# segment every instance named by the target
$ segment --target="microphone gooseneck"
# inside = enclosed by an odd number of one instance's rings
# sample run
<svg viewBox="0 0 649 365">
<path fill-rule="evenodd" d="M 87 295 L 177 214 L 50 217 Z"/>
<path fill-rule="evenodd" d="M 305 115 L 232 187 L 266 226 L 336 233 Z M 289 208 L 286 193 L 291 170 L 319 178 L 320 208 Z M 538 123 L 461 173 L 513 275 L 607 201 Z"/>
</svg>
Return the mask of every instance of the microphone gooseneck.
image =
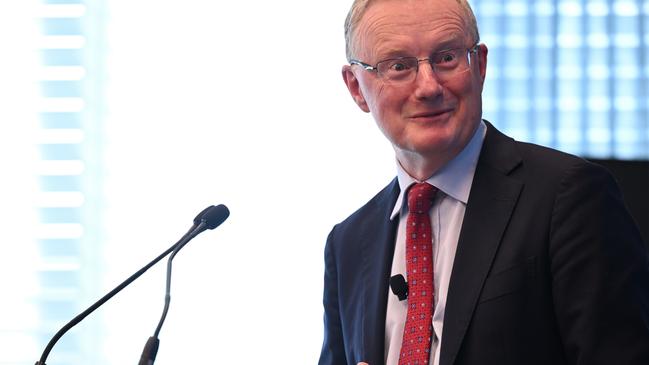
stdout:
<svg viewBox="0 0 649 365">
<path fill-rule="evenodd" d="M 50 340 L 46 346 L 39 360 L 34 365 L 46 365 L 46 361 L 51 351 L 60 338 L 72 328 L 126 287 L 138 278 L 150 268 L 175 249 L 180 244 L 185 244 L 197 234 L 205 230 L 203 227 L 198 233 L 193 234 L 207 218 L 207 213 L 213 210 L 214 206 L 210 206 L 197 215 L 194 220 L 194 224 L 182 238 L 168 249 L 121 283 L 85 310 L 72 319 L 57 332 Z M 215 227 L 227 218 L 227 214 Z M 224 205 L 218 205 L 223 207 L 227 211 Z M 211 218 L 214 213 L 210 213 Z"/>
<path fill-rule="evenodd" d="M 195 227 L 193 231 L 187 236 L 185 240 L 178 243 L 169 257 L 167 263 L 166 291 L 165 296 L 165 304 L 161 318 L 153 336 L 157 338 L 167 314 L 169 308 L 172 266 L 172 262 L 177 253 L 193 238 L 207 229 L 214 229 L 224 222 L 229 216 L 229 209 L 223 204 L 216 206 L 211 206 L 205 209 L 198 215 L 194 221 Z"/>
<path fill-rule="evenodd" d="M 165 302 L 162 314 L 153 336 L 149 337 L 144 348 L 138 365 L 153 365 L 156 357 L 159 346 L 159 334 L 168 312 L 170 304 L 170 299 L 172 264 L 174 258 L 179 251 L 192 239 L 199 234 L 208 229 L 214 229 L 224 222 L 229 216 L 229 209 L 223 204 L 216 206 L 211 206 L 203 210 L 195 219 L 193 229 L 174 246 L 171 254 L 168 259 L 167 264 Z"/>
</svg>

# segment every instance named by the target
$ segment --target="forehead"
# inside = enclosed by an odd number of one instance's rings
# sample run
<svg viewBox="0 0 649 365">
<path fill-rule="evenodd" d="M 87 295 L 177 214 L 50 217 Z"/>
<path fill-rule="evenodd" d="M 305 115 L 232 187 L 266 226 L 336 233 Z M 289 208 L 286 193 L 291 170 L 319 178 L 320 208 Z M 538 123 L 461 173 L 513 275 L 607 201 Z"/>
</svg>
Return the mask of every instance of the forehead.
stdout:
<svg viewBox="0 0 649 365">
<path fill-rule="evenodd" d="M 469 35 L 468 22 L 460 5 L 454 0 L 387 0 L 375 2 L 368 8 L 358 24 L 355 40 L 357 53 L 359 57 L 376 61 L 376 57 L 395 55 L 399 54 L 416 56 L 428 53 L 446 45 L 464 45 Z"/>
</svg>

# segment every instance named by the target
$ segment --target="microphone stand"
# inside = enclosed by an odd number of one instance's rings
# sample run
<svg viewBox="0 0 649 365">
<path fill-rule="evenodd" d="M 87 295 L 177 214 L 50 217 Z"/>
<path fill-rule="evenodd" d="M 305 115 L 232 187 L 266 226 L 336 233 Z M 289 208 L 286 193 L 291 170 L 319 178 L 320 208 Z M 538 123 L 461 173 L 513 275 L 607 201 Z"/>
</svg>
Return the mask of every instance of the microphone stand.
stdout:
<svg viewBox="0 0 649 365">
<path fill-rule="evenodd" d="M 185 244 L 192 238 L 191 234 L 196 230 L 196 227 L 192 227 L 179 241 L 161 254 L 152 261 L 120 284 L 100 299 L 70 321 L 55 334 L 49 342 L 42 354 L 40 360 L 35 363 L 35 365 L 46 365 L 46 360 L 50 352 L 59 339 L 69 330 L 102 305 L 109 300 L 154 265 L 171 252 L 180 244 Z"/>
<path fill-rule="evenodd" d="M 171 284 L 172 262 L 177 253 L 194 237 L 207 228 L 208 223 L 204 220 L 192 231 L 190 232 L 184 242 L 182 240 L 172 247 L 173 251 L 169 257 L 167 263 L 165 301 L 163 311 L 160 319 L 153 336 L 149 337 L 142 352 L 138 365 L 153 365 L 159 348 L 159 334 L 168 312 L 170 304 L 171 294 L 170 296 Z"/>
<path fill-rule="evenodd" d="M 75 317 L 56 333 L 49 342 L 42 354 L 40 360 L 35 363 L 35 365 L 46 365 L 46 360 L 50 352 L 58 340 L 69 330 L 127 286 L 167 255 L 173 251 L 173 253 L 168 263 L 167 282 L 167 295 L 165 307 L 162 318 L 156 332 L 156 337 L 165 318 L 169 303 L 169 293 L 171 261 L 177 252 L 196 236 L 207 229 L 214 229 L 226 220 L 230 214 L 228 208 L 221 204 L 217 206 L 209 206 L 199 213 L 194 219 L 194 224 L 190 229 L 180 240 L 149 263 L 116 287 L 84 311 Z M 148 341 L 142 356 L 146 361 L 145 353 L 153 353 L 153 359 L 149 355 L 150 364 L 153 364 L 153 360 L 157 351 L 158 343 L 157 338 L 152 341 Z"/>
</svg>

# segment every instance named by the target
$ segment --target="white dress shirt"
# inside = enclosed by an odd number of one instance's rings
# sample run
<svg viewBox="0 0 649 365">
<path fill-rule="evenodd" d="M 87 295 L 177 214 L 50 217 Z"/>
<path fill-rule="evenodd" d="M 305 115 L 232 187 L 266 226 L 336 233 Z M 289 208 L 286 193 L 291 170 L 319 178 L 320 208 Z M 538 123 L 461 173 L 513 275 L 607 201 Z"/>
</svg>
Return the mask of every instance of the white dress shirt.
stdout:
<svg viewBox="0 0 649 365">
<path fill-rule="evenodd" d="M 462 152 L 432 176 L 425 181 L 438 188 L 430 213 L 433 241 L 435 308 L 433 315 L 433 339 L 431 347 L 431 358 L 429 364 L 438 365 L 442 338 L 444 315 L 449 282 L 462 223 L 478 159 L 486 131 L 485 123 L 481 121 L 474 135 Z M 399 219 L 391 276 L 400 274 L 406 278 L 406 251 L 405 246 L 408 209 L 404 194 L 412 183 L 419 182 L 406 173 L 397 161 L 398 182 L 401 190 L 390 219 Z M 407 314 L 407 300 L 401 301 L 389 289 L 387 308 L 385 334 L 385 365 L 398 365 L 404 327 Z"/>
</svg>

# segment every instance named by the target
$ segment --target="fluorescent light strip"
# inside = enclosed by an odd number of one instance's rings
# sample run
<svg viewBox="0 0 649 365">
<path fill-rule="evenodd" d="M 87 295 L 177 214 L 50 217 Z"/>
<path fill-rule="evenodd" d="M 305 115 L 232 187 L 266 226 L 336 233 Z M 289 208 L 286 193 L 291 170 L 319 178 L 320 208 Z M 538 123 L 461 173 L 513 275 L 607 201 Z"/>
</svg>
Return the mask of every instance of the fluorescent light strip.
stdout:
<svg viewBox="0 0 649 365">
<path fill-rule="evenodd" d="M 604 3 L 596 2 L 598 3 L 590 2 L 589 2 L 586 6 L 587 11 L 590 16 L 605 16 L 609 14 L 609 11 L 608 4 Z"/>
<path fill-rule="evenodd" d="M 617 16 L 626 17 L 633 17 L 639 14 L 640 10 L 636 4 L 632 2 L 628 1 L 616 1 L 613 5 L 614 11 Z"/>
<path fill-rule="evenodd" d="M 563 97 L 565 98 L 558 99 L 556 102 L 557 108 L 558 106 L 559 111 L 563 112 L 568 111 L 578 111 L 581 107 L 581 103 L 579 99 L 572 97 Z"/>
<path fill-rule="evenodd" d="M 597 65 L 592 65 L 588 66 L 587 70 L 588 78 L 595 80 L 605 80 L 609 78 L 610 76 L 610 69 L 608 66 L 601 64 Z"/>
<path fill-rule="evenodd" d="M 587 36 L 587 42 L 589 47 L 592 48 L 605 48 L 609 47 L 610 42 L 610 38 L 608 34 L 604 33 L 592 33 Z"/>
<path fill-rule="evenodd" d="M 573 80 L 580 79 L 583 74 L 583 70 L 579 66 L 571 65 L 561 65 L 557 67 L 556 72 L 557 77 L 564 80 Z"/>
<path fill-rule="evenodd" d="M 78 259 L 67 256 L 60 257 L 50 257 L 46 260 L 41 261 L 38 265 L 38 271 L 77 271 L 81 269 L 81 266 Z"/>
<path fill-rule="evenodd" d="M 528 15 L 528 6 L 523 2 L 508 2 L 505 6 L 505 10 L 507 15 L 510 16 L 524 16 Z"/>
<path fill-rule="evenodd" d="M 551 3 L 545 2 L 536 2 L 534 5 L 534 11 L 536 15 L 543 16 L 549 16 L 553 15 L 555 10 L 553 5 Z"/>
<path fill-rule="evenodd" d="M 608 97 L 589 97 L 587 101 L 588 108 L 589 112 L 605 112 L 609 110 L 611 106 L 611 102 Z"/>
<path fill-rule="evenodd" d="M 614 105 L 616 110 L 619 111 L 631 111 L 638 110 L 639 104 L 638 106 L 638 102 L 635 98 L 626 96 L 619 96 L 621 97 L 616 97 L 614 100 Z M 629 137 L 625 137 L 626 140 Z"/>
<path fill-rule="evenodd" d="M 38 162 L 37 173 L 42 176 L 73 176 L 80 175 L 83 173 L 85 166 L 84 162 L 80 160 L 42 160 Z"/>
<path fill-rule="evenodd" d="M 616 34 L 614 37 L 614 41 L 616 46 L 622 48 L 637 48 L 640 44 L 640 39 L 637 34 L 632 34 L 626 33 L 624 34 Z"/>
<path fill-rule="evenodd" d="M 39 129 L 37 137 L 37 142 L 40 144 L 79 144 L 83 142 L 84 138 L 84 134 L 83 130 L 79 129 Z"/>
<path fill-rule="evenodd" d="M 39 110 L 42 112 L 81 112 L 84 108 L 85 104 L 83 99 L 79 97 L 46 97 L 42 98 L 41 97 Z"/>
<path fill-rule="evenodd" d="M 41 18 L 79 18 L 85 15 L 86 10 L 86 6 L 83 4 L 42 4 L 37 11 L 37 16 Z"/>
<path fill-rule="evenodd" d="M 562 33 L 557 36 L 557 43 L 560 48 L 578 48 L 582 46 L 583 38 L 581 35 L 575 34 L 566 33 Z"/>
<path fill-rule="evenodd" d="M 559 7 L 559 13 L 563 16 L 581 16 L 582 14 L 582 9 L 583 11 L 581 4 L 577 2 L 562 2 L 558 5 Z"/>
<path fill-rule="evenodd" d="M 49 224 L 41 224 L 35 227 L 35 231 L 36 238 L 41 239 L 77 239 L 82 237 L 83 233 L 83 225 L 76 223 L 51 223 Z"/>
<path fill-rule="evenodd" d="M 55 288 L 42 288 L 40 291 L 40 297 L 49 300 L 69 300 L 76 297 L 80 294 L 80 289 L 73 287 L 59 287 Z M 75 272 L 80 270 L 81 268 L 79 263 L 69 262 L 63 262 L 65 263 L 48 264 L 46 268 L 52 268 L 55 270 L 41 270 L 50 272 L 53 271 L 71 271 Z"/>
<path fill-rule="evenodd" d="M 36 197 L 35 206 L 41 208 L 72 208 L 81 207 L 84 203 L 85 198 L 83 192 L 71 191 L 61 191 L 59 192 L 40 192 Z"/>
<path fill-rule="evenodd" d="M 82 80 L 86 75 L 86 71 L 85 67 L 81 66 L 47 66 L 41 68 L 40 73 L 40 80 L 47 81 L 75 81 Z"/>
<path fill-rule="evenodd" d="M 80 49 L 85 46 L 86 38 L 85 36 L 77 35 L 47 35 L 41 37 L 39 44 L 41 49 Z"/>
</svg>

